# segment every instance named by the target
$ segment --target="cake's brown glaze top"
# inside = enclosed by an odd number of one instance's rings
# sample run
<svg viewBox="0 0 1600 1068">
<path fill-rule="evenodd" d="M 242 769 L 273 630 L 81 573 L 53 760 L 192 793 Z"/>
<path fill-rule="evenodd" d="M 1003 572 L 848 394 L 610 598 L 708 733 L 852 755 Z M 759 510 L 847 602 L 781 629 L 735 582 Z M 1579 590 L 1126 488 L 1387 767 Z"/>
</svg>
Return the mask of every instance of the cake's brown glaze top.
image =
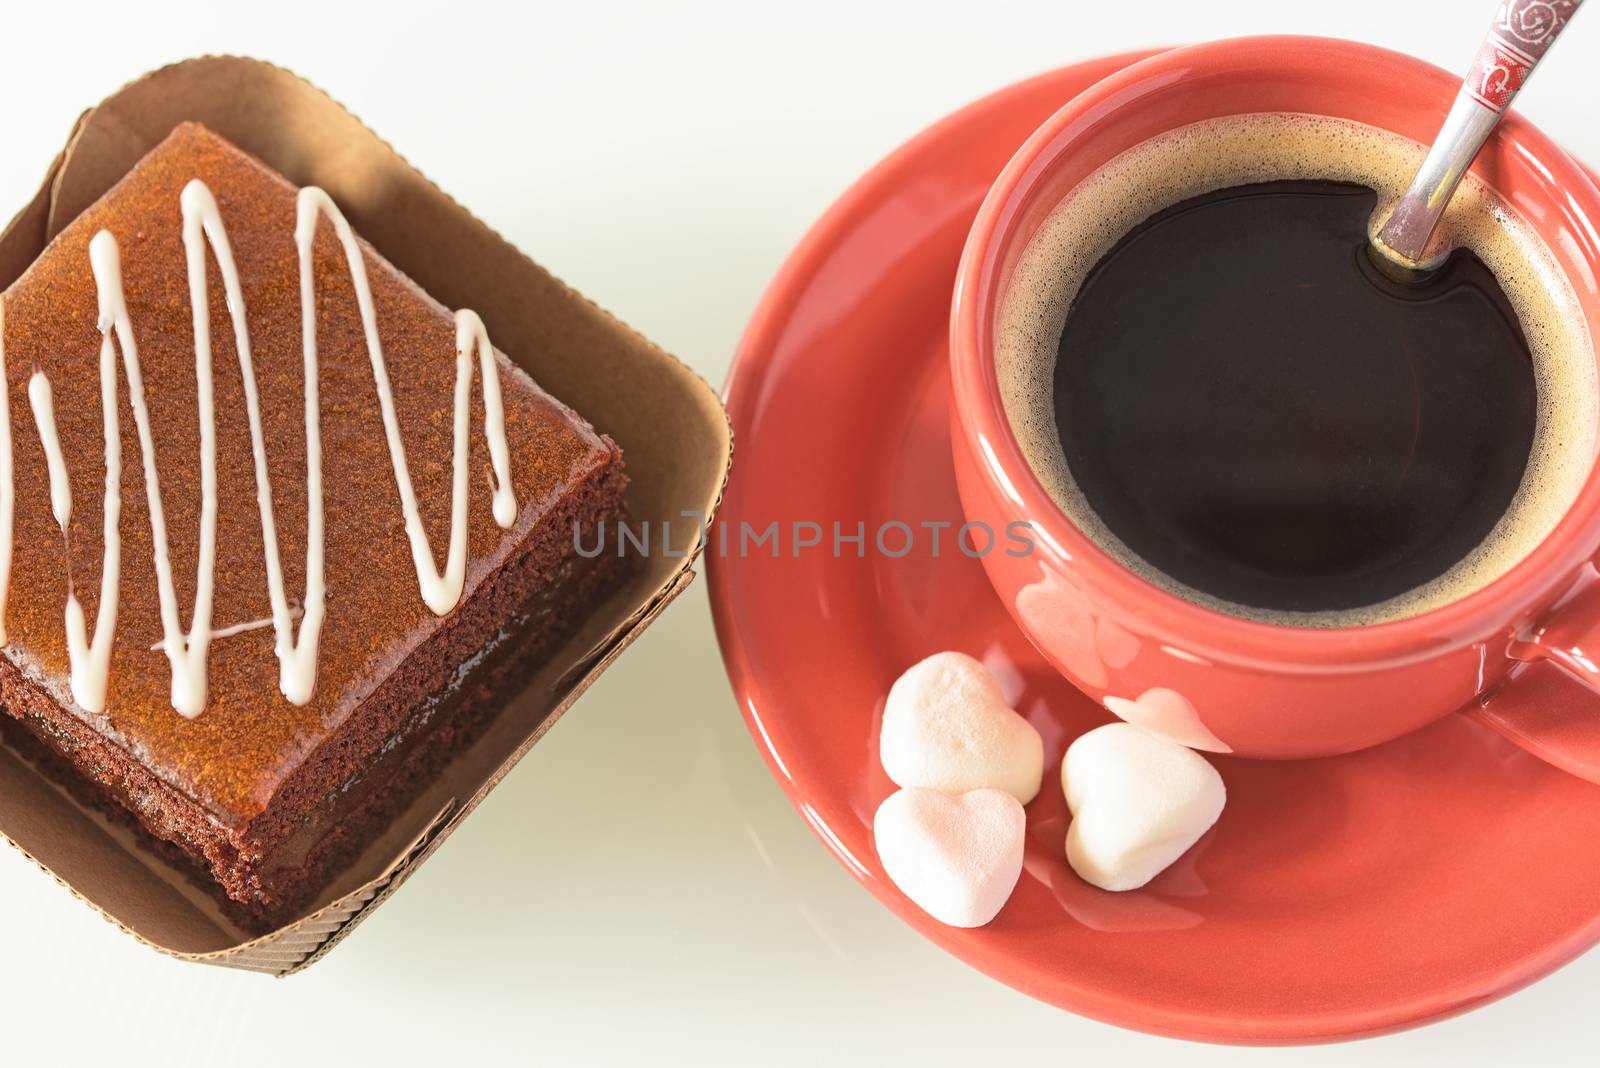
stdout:
<svg viewBox="0 0 1600 1068">
<path fill-rule="evenodd" d="M 125 287 L 144 373 L 182 624 L 190 625 L 201 505 L 193 334 L 181 229 L 180 192 L 193 177 L 206 181 L 218 202 L 242 274 L 287 591 L 292 599 L 303 592 L 306 504 L 300 292 L 295 242 L 296 192 L 285 180 L 199 125 L 184 125 L 62 233 L 3 297 L 6 371 L 16 470 L 15 543 L 4 652 L 62 703 L 225 823 L 240 827 L 265 808 L 277 787 L 359 704 L 382 678 L 441 623 L 420 599 L 351 279 L 330 223 L 321 222 L 315 249 L 326 528 L 327 603 L 316 692 L 309 704 L 296 708 L 281 696 L 271 627 L 212 641 L 207 708 L 192 722 L 171 709 L 169 661 L 150 646 L 162 637 L 142 460 L 120 360 L 118 378 L 122 449 L 122 576 L 107 710 L 93 718 L 71 702 L 63 615 L 69 567 L 92 628 L 99 602 L 105 469 L 98 364 L 97 298 L 87 248 L 96 231 L 110 229 L 120 244 Z M 442 561 L 449 538 L 456 335 L 451 315 L 369 248 L 366 258 L 410 470 L 436 561 Z M 500 358 L 517 518 L 512 530 L 502 531 L 492 517 L 480 387 L 474 369 L 466 600 L 571 483 L 610 461 L 616 448 Z M 208 256 L 216 400 L 219 502 L 214 629 L 267 617 L 270 611 L 250 439 L 233 331 L 215 261 Z M 74 498 L 69 543 L 51 516 L 47 469 L 26 389 L 35 368 L 49 375 Z"/>
</svg>

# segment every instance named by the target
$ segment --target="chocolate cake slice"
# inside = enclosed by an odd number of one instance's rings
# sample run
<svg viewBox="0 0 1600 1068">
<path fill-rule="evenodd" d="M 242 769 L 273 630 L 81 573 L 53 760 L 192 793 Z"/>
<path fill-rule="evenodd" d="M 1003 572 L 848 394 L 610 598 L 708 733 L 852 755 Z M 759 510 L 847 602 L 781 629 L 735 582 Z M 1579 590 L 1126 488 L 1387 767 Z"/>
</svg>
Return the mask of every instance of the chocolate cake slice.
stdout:
<svg viewBox="0 0 1600 1068">
<path fill-rule="evenodd" d="M 578 554 L 620 517 L 625 479 L 619 449 L 492 348 L 475 315 L 447 311 L 349 230 L 336 206 L 316 190 L 301 191 L 204 127 L 184 124 L 54 240 L 0 300 L 0 350 L 6 394 L 0 412 L 0 695 L 6 739 L 105 812 L 135 825 L 156 850 L 202 874 L 251 926 L 268 929 L 290 919 L 489 721 L 506 690 L 577 626 L 618 575 L 618 554 Z"/>
</svg>

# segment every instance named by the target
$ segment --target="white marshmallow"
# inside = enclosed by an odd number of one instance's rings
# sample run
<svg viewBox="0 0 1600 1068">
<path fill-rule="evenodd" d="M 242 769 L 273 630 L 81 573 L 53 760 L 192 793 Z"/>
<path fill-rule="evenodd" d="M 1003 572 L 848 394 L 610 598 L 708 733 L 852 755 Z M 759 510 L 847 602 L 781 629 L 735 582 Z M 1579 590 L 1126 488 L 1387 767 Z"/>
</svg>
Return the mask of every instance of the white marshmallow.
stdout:
<svg viewBox="0 0 1600 1068">
<path fill-rule="evenodd" d="M 1092 730 L 1072 742 L 1062 763 L 1063 790 L 1073 817 L 1065 842 L 1068 862 L 1083 880 L 1108 891 L 1123 891 L 1143 886 L 1187 851 L 1219 818 L 1225 802 L 1225 788 L 1219 773 L 1199 754 L 1129 723 L 1115 723 Z"/>
<path fill-rule="evenodd" d="M 1107 695 L 1103 701 L 1105 707 L 1120 718 L 1193 749 L 1213 752 L 1228 753 L 1232 751 L 1230 746 L 1218 739 L 1202 721 L 1191 702 L 1177 691 L 1165 688 L 1151 688 L 1134 700 Z"/>
<path fill-rule="evenodd" d="M 957 795 L 921 788 L 899 789 L 881 804 L 874 818 L 874 842 L 886 874 L 907 897 L 941 923 L 962 928 L 980 927 L 993 919 L 1007 901 L 1020 876 L 1024 854 L 1025 814 L 1022 805 L 1009 793 L 995 789 L 980 789 Z"/>
<path fill-rule="evenodd" d="M 1039 734 L 1025 719 L 1010 708 L 992 674 L 976 659 L 958 652 L 940 652 L 909 668 L 894 684 L 887 698 L 880 736 L 880 760 L 891 780 L 901 787 L 923 787 L 956 794 L 987 787 L 1004 790 L 1025 805 L 1039 793 L 1043 773 L 1043 744 Z"/>
</svg>

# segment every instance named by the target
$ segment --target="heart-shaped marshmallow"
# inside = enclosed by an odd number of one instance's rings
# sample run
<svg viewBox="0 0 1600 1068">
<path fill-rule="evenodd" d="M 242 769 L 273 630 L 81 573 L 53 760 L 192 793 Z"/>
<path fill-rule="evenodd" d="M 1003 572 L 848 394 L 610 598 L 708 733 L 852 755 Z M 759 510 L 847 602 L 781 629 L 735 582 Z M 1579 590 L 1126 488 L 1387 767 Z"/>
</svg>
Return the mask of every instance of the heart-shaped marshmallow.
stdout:
<svg viewBox="0 0 1600 1068">
<path fill-rule="evenodd" d="M 976 659 L 958 652 L 940 652 L 909 668 L 892 686 L 885 706 L 880 737 L 880 758 L 885 771 L 899 787 L 922 787 L 955 794 L 988 787 L 1003 789 L 1024 805 L 1037 795 L 1043 775 L 1043 743 L 1037 731 L 1008 705 L 993 675 Z"/>
<path fill-rule="evenodd" d="M 1173 740 L 1192 749 L 1225 753 L 1232 752 L 1231 747 L 1216 737 L 1202 721 L 1192 703 L 1177 691 L 1166 688 L 1151 688 L 1133 700 L 1107 695 L 1103 702 L 1106 708 L 1122 719 Z"/>
<path fill-rule="evenodd" d="M 1198 753 L 1129 723 L 1115 723 L 1091 730 L 1074 741 L 1065 754 L 1061 775 L 1067 803 L 1074 816 L 1066 838 L 1067 860 L 1082 879 L 1105 890 L 1124 891 L 1143 886 L 1187 851 L 1218 819 L 1225 803 L 1225 789 L 1219 773 Z"/>
<path fill-rule="evenodd" d="M 896 886 L 921 908 L 943 924 L 966 928 L 982 926 L 992 920 L 1008 899 L 1020 875 L 1024 855 L 1025 815 L 1022 805 L 1009 793 L 996 789 L 980 789 L 956 795 L 920 788 L 899 789 L 880 805 L 874 819 L 874 842 L 886 873 Z"/>
</svg>

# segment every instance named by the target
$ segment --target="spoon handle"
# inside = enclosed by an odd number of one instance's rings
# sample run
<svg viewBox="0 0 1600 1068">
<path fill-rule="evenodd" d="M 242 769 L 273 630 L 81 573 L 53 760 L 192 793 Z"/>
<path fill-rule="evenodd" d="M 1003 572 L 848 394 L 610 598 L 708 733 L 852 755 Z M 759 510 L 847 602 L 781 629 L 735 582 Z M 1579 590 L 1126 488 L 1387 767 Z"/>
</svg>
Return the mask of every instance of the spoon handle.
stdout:
<svg viewBox="0 0 1600 1068">
<path fill-rule="evenodd" d="M 1400 256 L 1412 268 L 1421 263 L 1429 238 L 1459 182 L 1509 104 L 1581 4 L 1582 0 L 1502 0 L 1484 41 L 1434 143 L 1408 189 L 1378 233 L 1376 242 L 1383 251 Z"/>
</svg>

